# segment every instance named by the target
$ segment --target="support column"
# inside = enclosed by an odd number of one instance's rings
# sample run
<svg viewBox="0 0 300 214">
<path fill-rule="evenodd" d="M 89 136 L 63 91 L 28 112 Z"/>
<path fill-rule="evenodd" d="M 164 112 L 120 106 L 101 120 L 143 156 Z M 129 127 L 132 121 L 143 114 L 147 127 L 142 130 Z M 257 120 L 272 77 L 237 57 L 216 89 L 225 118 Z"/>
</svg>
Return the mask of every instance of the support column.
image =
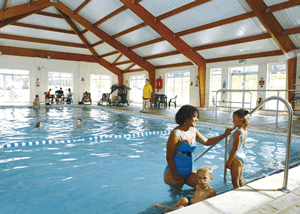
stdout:
<svg viewBox="0 0 300 214">
<path fill-rule="evenodd" d="M 204 107 L 205 103 L 205 95 L 206 79 L 206 62 L 203 66 L 199 67 L 198 68 L 199 84 L 199 93 L 200 107 Z"/>
<path fill-rule="evenodd" d="M 287 65 L 288 69 L 287 70 L 288 85 L 287 89 L 290 90 L 294 90 L 295 88 L 296 80 L 297 76 L 296 78 L 297 61 L 297 57 L 295 57 L 293 58 L 288 60 Z M 294 110 L 294 108 L 295 106 L 293 101 L 292 100 L 293 96 L 294 98 L 294 93 L 292 92 L 288 92 L 288 96 L 287 98 L 291 105 Z"/>
</svg>

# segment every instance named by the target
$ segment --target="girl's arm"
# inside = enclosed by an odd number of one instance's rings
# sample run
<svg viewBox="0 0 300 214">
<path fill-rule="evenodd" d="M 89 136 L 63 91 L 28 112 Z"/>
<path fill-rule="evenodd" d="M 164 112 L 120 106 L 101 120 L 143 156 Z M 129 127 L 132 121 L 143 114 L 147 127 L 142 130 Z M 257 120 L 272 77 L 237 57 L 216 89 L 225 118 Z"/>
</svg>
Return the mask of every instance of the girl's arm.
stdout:
<svg viewBox="0 0 300 214">
<path fill-rule="evenodd" d="M 205 145 L 212 145 L 217 143 L 227 136 L 232 132 L 230 128 L 227 128 L 224 133 L 225 134 L 220 135 L 216 137 L 213 137 L 208 139 L 204 136 L 196 129 L 196 140 L 200 143 L 204 144 Z"/>
<path fill-rule="evenodd" d="M 241 137 L 241 133 L 240 131 L 236 131 L 232 136 L 233 136 L 233 147 L 231 151 L 228 159 L 225 165 L 225 167 L 230 169 L 231 167 L 232 162 L 234 158 L 239 147 Z"/>
</svg>

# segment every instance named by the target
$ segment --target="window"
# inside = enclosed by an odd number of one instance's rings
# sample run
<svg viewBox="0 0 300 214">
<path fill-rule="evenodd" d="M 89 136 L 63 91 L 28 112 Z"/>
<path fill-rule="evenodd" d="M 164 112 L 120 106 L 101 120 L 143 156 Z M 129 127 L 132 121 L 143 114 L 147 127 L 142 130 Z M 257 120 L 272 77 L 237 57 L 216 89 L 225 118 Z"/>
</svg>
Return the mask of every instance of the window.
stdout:
<svg viewBox="0 0 300 214">
<path fill-rule="evenodd" d="M 130 99 L 134 102 L 141 102 L 142 100 L 143 92 L 143 88 L 145 84 L 146 75 L 136 75 L 135 76 L 131 76 L 130 83 L 130 88 L 133 90 L 130 90 Z M 153 85 L 152 87 L 154 87 Z M 154 88 L 153 89 L 154 91 Z"/>
<path fill-rule="evenodd" d="M 210 101 L 211 101 L 209 105 L 210 105 L 214 104 L 211 102 L 217 100 L 220 101 L 221 99 L 221 93 L 218 93 L 218 97 L 216 100 L 216 91 L 217 91 L 222 88 L 222 69 L 220 68 L 212 68 L 211 71 L 211 84 L 210 90 L 211 88 L 210 96 Z"/>
<path fill-rule="evenodd" d="M 286 64 L 284 63 L 279 63 L 275 64 L 269 64 L 269 73 L 268 71 L 269 78 L 268 89 L 273 90 L 286 90 Z M 271 91 L 267 92 L 267 97 L 272 96 L 279 96 L 285 98 L 286 98 L 286 92 L 282 91 L 278 93 L 279 92 L 274 91 Z M 272 100 L 267 103 L 267 108 L 270 109 L 276 110 L 277 108 L 277 102 L 276 100 Z M 280 110 L 284 110 L 284 106 L 286 106 L 281 102 L 279 102 L 279 106 L 278 109 Z"/>
<path fill-rule="evenodd" d="M 258 65 L 254 65 L 250 66 L 246 66 L 232 67 L 230 68 L 231 74 L 231 89 L 248 90 L 257 90 L 258 80 Z M 231 105 L 232 107 L 236 107 L 238 108 L 243 107 L 242 103 L 244 102 L 244 108 L 250 108 L 250 102 L 253 109 L 256 105 L 257 97 L 257 93 L 258 92 L 254 91 L 250 93 L 246 91 L 244 96 L 243 97 L 243 92 L 232 92 L 231 95 Z"/>
<path fill-rule="evenodd" d="M 186 71 L 181 71 L 183 72 L 176 72 L 168 73 L 166 74 L 167 78 L 166 85 L 166 94 L 168 98 L 172 98 L 176 96 L 177 94 L 177 101 L 175 101 L 179 104 L 189 104 L 190 86 L 190 72 Z"/>
<path fill-rule="evenodd" d="M 0 101 L 3 102 L 28 102 L 30 101 L 30 97 L 29 84 L 30 83 L 29 78 L 29 71 L 23 70 L 0 69 Z"/>
<path fill-rule="evenodd" d="M 57 89 L 58 91 L 61 86 L 65 95 L 68 91 L 68 88 L 71 88 L 72 93 L 73 91 L 73 75 L 70 73 L 48 72 L 48 89 L 50 89 L 52 90 L 52 94 L 54 94 Z"/>
<path fill-rule="evenodd" d="M 112 84 L 111 76 L 107 75 L 101 75 L 91 74 L 90 77 L 90 86 L 91 96 L 92 100 L 100 100 L 101 98 L 102 93 L 110 93 L 110 88 Z"/>
</svg>

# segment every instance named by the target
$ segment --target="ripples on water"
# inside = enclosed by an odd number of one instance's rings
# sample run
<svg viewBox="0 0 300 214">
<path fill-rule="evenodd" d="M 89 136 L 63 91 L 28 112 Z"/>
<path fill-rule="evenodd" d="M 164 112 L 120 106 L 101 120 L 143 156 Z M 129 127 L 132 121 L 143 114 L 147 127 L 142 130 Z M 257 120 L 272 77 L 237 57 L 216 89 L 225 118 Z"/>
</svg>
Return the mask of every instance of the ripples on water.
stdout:
<svg viewBox="0 0 300 214">
<path fill-rule="evenodd" d="M 76 143 L 4 149 L 0 151 L 0 169 L 1 173 L 0 186 L 0 201 L 1 213 L 48 213 L 99 213 L 159 213 L 160 210 L 155 210 L 153 204 L 163 204 L 172 206 L 183 196 L 192 195 L 195 190 L 186 186 L 180 190 L 171 188 L 163 183 L 163 173 L 166 166 L 166 161 L 165 157 L 167 136 L 160 135 L 142 138 L 124 139 L 106 139 L 102 141 L 81 141 Z M 174 128 L 176 124 L 172 121 L 137 116 L 124 113 L 106 111 L 90 108 L 53 108 L 47 111 L 42 109 L 38 111 L 23 108 L 15 109 L 0 109 L 0 124 L 4 131 L 0 133 L 2 143 L 12 141 L 20 142 L 43 139 L 64 139 L 103 134 L 120 134 L 162 130 Z M 249 132 L 245 148 L 247 158 L 243 178 L 247 181 L 278 169 L 283 169 L 285 154 L 285 138 L 260 134 Z M 195 162 L 195 169 L 207 164 L 214 170 L 212 186 L 220 193 L 231 188 L 230 179 L 230 173 L 227 174 L 227 186 L 223 185 L 224 145 L 224 141 L 212 148 L 204 157 Z M 207 137 L 212 137 L 224 133 L 224 128 L 212 128 L 208 126 L 200 126 L 200 132 Z M 299 141 L 293 141 L 292 146 L 292 161 L 299 161 Z M 207 148 L 198 144 L 195 154 L 199 154 Z M 44 123 L 44 129 L 35 129 L 35 124 L 40 121 Z M 75 126 L 76 118 L 82 118 L 84 126 Z"/>
</svg>

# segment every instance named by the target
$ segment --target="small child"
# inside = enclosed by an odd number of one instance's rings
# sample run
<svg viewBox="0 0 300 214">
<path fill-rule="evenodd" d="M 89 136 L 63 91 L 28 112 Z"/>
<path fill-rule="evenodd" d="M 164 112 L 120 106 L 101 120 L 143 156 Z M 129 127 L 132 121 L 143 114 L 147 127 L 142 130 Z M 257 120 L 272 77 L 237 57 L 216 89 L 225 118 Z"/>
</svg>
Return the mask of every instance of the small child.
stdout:
<svg viewBox="0 0 300 214">
<path fill-rule="evenodd" d="M 42 122 L 38 122 L 36 125 L 36 128 L 40 128 L 43 127 L 43 123 Z"/>
<path fill-rule="evenodd" d="M 76 122 L 77 125 L 82 125 L 82 119 L 80 118 L 78 118 Z"/>
<path fill-rule="evenodd" d="M 248 118 L 249 112 L 248 110 L 243 109 L 239 109 L 233 113 L 233 122 L 234 126 L 238 128 L 237 130 L 233 132 L 228 141 L 227 145 L 229 157 L 225 165 L 226 168 L 230 169 L 231 173 L 232 182 L 234 189 L 244 186 L 243 175 L 243 171 L 246 158 L 244 151 L 245 144 L 247 136 L 247 128 L 249 127 L 250 123 Z"/>
<path fill-rule="evenodd" d="M 114 105 L 118 106 L 118 104 L 122 102 L 121 97 L 122 96 L 116 96 L 114 100 L 111 102 L 114 107 Z"/>
<path fill-rule="evenodd" d="M 36 105 L 40 110 L 40 106 L 39 95 L 36 95 L 32 106 L 28 107 L 30 108 L 34 108 Z"/>
<path fill-rule="evenodd" d="M 213 179 L 212 174 L 212 170 L 210 167 L 206 166 L 202 166 L 197 170 L 198 180 L 198 185 L 196 186 L 196 190 L 192 198 L 183 197 L 176 203 L 174 207 L 169 206 L 153 205 L 157 208 L 165 208 L 170 210 L 174 210 L 179 209 L 186 206 L 205 200 L 211 197 L 216 196 L 216 192 L 210 185 Z"/>
</svg>

